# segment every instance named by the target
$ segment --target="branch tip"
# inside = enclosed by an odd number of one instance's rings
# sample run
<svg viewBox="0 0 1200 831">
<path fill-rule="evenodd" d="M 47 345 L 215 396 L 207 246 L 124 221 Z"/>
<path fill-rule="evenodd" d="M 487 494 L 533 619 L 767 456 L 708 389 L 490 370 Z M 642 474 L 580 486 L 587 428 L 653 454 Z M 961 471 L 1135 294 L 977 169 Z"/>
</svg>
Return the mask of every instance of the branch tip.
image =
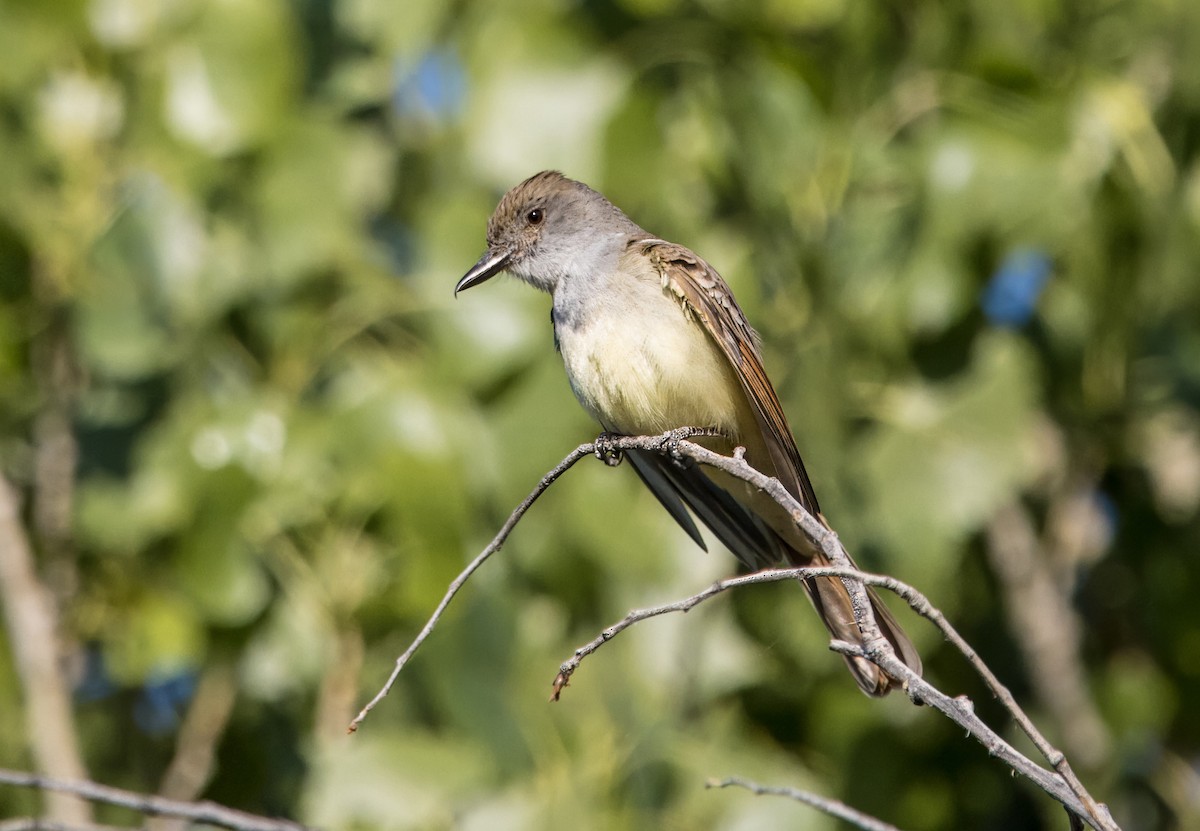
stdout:
<svg viewBox="0 0 1200 831">
<path fill-rule="evenodd" d="M 550 700 L 551 704 L 560 700 L 562 691 L 568 686 L 570 677 L 573 670 L 564 666 L 554 680 L 552 684 L 552 694 Z"/>
</svg>

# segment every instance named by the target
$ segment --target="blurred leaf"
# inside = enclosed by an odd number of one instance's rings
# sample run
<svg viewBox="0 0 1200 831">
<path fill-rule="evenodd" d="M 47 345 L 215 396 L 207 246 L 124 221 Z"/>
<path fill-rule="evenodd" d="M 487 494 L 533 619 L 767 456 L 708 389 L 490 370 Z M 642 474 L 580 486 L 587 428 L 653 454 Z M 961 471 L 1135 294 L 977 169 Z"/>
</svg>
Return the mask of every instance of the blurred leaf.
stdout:
<svg viewBox="0 0 1200 831">
<path fill-rule="evenodd" d="M 286 121 L 298 89 L 293 52 L 298 46 L 295 29 L 285 4 L 277 0 L 255 3 L 222 0 L 200 6 L 194 23 L 169 51 L 164 106 L 168 125 L 179 136 L 211 154 L 221 156 L 252 148 L 271 138 Z"/>
<path fill-rule="evenodd" d="M 156 591 L 145 591 L 111 623 L 105 639 L 105 664 L 112 678 L 119 683 L 137 686 L 151 676 L 197 665 L 204 656 L 205 638 L 202 622 L 190 612 L 190 605 Z"/>
<path fill-rule="evenodd" d="M 1036 379 L 1027 347 L 1017 339 L 994 331 L 981 337 L 975 346 L 970 371 L 943 385 L 918 384 L 892 387 L 885 399 L 884 422 L 862 446 L 866 487 L 871 489 L 877 538 L 903 558 L 903 571 L 929 590 L 929 581 L 944 570 L 936 564 L 958 540 L 975 529 L 1040 471 L 1032 436 L 1036 414 Z"/>
<path fill-rule="evenodd" d="M 510 278 L 453 299 L 452 285 L 484 249 L 488 216 L 501 192 L 537 170 L 556 167 L 601 189 L 646 229 L 691 246 L 724 274 L 754 327 L 827 516 L 865 567 L 889 571 L 933 596 L 1032 713 L 1043 714 L 979 545 L 997 507 L 1019 500 L 1035 520 L 1054 582 L 1080 621 L 1082 666 L 1112 734 L 1113 756 L 1081 774 L 1131 827 L 1165 830 L 1195 814 L 1183 772 L 1200 747 L 1194 598 L 1200 590 L 1197 426 L 1200 422 L 1200 131 L 1200 5 L 881 5 L 822 0 L 460 3 L 16 0 L 0 11 L 0 468 L 21 491 L 40 569 L 59 609 L 64 665 L 81 670 L 80 737 L 88 767 L 130 788 L 157 790 L 191 675 L 217 662 L 238 667 L 239 701 L 213 749 L 218 764 L 203 796 L 341 828 L 770 828 L 833 823 L 789 802 L 701 789 L 704 777 L 739 773 L 844 798 L 906 828 L 1057 828 L 1061 814 L 928 712 L 860 697 L 796 586 L 758 586 L 626 633 L 590 660 L 559 705 L 544 704 L 557 663 L 629 609 L 691 593 L 738 567 L 718 545 L 699 552 L 628 470 L 583 461 L 548 492 L 461 595 L 391 694 L 352 740 L 326 735 L 374 691 L 452 580 L 551 465 L 598 430 L 574 400 L 552 345 L 547 300 Z M 0 647 L 0 754 L 11 767 L 31 759 L 12 651 Z M 930 678 L 950 689 L 975 682 L 932 629 L 909 617 Z M 69 535 L 46 536 L 39 517 L 52 505 L 74 517 Z M 0 815 L 26 815 L 37 808 L 21 794 L 0 793 Z M 154 710 L 171 677 L 181 700 Z"/>
</svg>

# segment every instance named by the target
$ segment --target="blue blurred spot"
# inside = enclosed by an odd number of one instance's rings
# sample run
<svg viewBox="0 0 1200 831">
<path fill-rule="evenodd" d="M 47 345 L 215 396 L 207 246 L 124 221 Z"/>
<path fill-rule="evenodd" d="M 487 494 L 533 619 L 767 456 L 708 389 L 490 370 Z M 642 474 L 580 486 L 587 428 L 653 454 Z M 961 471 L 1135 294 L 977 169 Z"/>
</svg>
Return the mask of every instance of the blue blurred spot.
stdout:
<svg viewBox="0 0 1200 831">
<path fill-rule="evenodd" d="M 1051 274 L 1051 263 L 1049 257 L 1043 252 L 1031 249 L 1018 249 L 1011 251 L 994 273 L 981 298 L 981 303 L 985 316 L 995 325 L 1005 327 L 1018 327 L 1027 323 L 1033 316 L 1037 302 Z"/>
<path fill-rule="evenodd" d="M 1115 534 L 1119 524 L 1120 516 L 1119 509 L 1115 501 L 1106 493 L 1100 490 L 1094 490 L 1092 496 L 1096 507 L 1106 524 L 1105 530 L 1109 539 Z"/>
<path fill-rule="evenodd" d="M 395 86 L 392 99 L 393 108 L 399 116 L 422 119 L 443 120 L 456 116 L 462 111 L 466 93 L 466 75 L 456 55 L 451 50 L 432 50 L 424 55 L 415 66 L 397 61 L 394 68 Z"/>
<path fill-rule="evenodd" d="M 104 661 L 102 649 L 97 644 L 90 644 L 86 649 L 84 655 L 84 664 L 82 677 L 74 690 L 77 700 L 84 702 L 101 700 L 110 696 L 117 690 L 109 675 Z"/>
<path fill-rule="evenodd" d="M 147 681 L 143 686 L 142 691 L 134 706 L 134 716 L 135 722 L 141 730 L 150 735 L 160 735 L 168 733 L 176 728 L 180 720 L 182 711 L 194 693 L 196 682 L 196 675 L 193 670 L 187 669 L 160 676 Z"/>
<path fill-rule="evenodd" d="M 373 218 L 369 223 L 370 237 L 380 246 L 376 250 L 382 253 L 385 267 L 396 276 L 411 273 L 415 267 L 417 255 L 417 244 L 415 236 L 409 228 L 391 216 L 381 214 Z"/>
</svg>

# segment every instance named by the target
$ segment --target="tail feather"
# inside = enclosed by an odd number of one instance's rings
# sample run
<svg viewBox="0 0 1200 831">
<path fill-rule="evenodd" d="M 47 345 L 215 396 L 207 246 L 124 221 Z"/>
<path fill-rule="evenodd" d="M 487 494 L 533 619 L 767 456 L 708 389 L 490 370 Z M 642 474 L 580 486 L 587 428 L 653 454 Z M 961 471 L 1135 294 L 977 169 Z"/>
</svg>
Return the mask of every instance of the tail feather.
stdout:
<svg viewBox="0 0 1200 831">
<path fill-rule="evenodd" d="M 840 578 L 818 577 L 803 581 L 806 590 L 826 628 L 834 638 L 861 645 L 863 638 L 855 619 L 849 592 Z M 867 591 L 875 618 L 885 639 L 891 644 L 899 659 L 918 675 L 922 673 L 922 664 L 915 647 L 876 592 L 868 586 Z M 901 683 L 867 659 L 852 656 L 843 656 L 851 672 L 861 689 L 869 696 L 883 696 Z M 831 565 L 823 552 L 817 551 L 803 564 L 820 567 Z"/>
<path fill-rule="evenodd" d="M 751 570 L 777 565 L 785 560 L 795 566 L 829 566 L 830 562 L 798 528 L 791 516 L 768 495 L 718 471 L 706 471 L 694 463 L 679 464 L 656 453 L 629 451 L 628 455 L 640 477 L 684 530 L 703 547 L 703 539 L 685 508 L 690 509 L 701 522 Z M 840 578 L 815 578 L 804 582 L 805 589 L 832 637 L 861 645 L 863 639 L 855 621 L 849 594 Z M 874 614 L 884 637 L 891 643 L 901 661 L 920 674 L 922 665 L 915 648 L 877 594 L 868 589 Z M 866 659 L 846 657 L 846 661 L 858 685 L 869 695 L 882 696 L 900 684 Z"/>
</svg>

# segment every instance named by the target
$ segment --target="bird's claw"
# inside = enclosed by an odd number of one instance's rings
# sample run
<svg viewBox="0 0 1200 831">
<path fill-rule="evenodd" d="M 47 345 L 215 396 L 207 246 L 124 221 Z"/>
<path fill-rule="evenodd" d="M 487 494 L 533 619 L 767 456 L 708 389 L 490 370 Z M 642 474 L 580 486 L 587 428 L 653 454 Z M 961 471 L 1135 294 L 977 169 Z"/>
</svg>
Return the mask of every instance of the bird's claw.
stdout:
<svg viewBox="0 0 1200 831">
<path fill-rule="evenodd" d="M 667 443 L 667 450 L 668 456 L 675 465 L 682 468 L 687 466 L 689 460 L 683 454 L 680 449 L 680 440 L 674 439 Z"/>
<path fill-rule="evenodd" d="M 624 459 L 624 451 L 615 446 L 615 440 L 620 438 L 619 434 L 604 432 L 599 435 L 594 443 L 594 453 L 596 457 L 610 467 L 618 466 Z"/>
<path fill-rule="evenodd" d="M 692 460 L 683 454 L 680 448 L 681 443 L 698 434 L 695 428 L 685 427 L 672 430 L 667 434 L 661 447 L 669 459 L 678 467 L 686 469 L 693 464 Z"/>
</svg>

